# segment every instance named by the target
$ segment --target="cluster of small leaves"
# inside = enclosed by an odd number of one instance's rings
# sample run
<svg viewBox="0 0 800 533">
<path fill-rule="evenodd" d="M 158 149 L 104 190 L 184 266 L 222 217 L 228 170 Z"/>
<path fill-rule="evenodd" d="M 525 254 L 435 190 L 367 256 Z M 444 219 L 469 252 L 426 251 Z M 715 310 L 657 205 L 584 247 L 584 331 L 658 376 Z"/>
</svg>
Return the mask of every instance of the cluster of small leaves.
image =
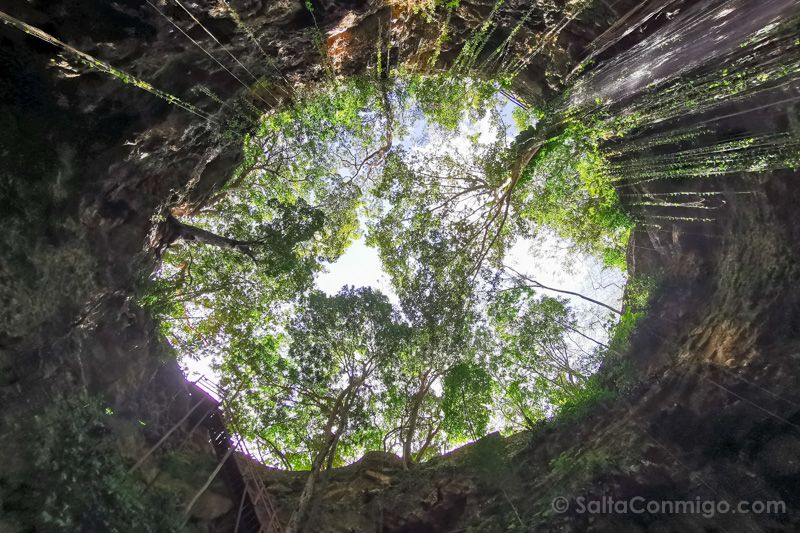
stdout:
<svg viewBox="0 0 800 533">
<path fill-rule="evenodd" d="M 584 354 L 568 341 L 568 333 L 577 329 L 577 320 L 565 300 L 548 297 L 539 297 L 534 290 L 526 287 L 520 287 L 501 292 L 489 306 L 490 325 L 497 346 L 490 367 L 502 393 L 500 405 L 504 417 L 519 426 L 532 428 L 541 420 L 553 415 L 557 411 L 569 410 L 570 405 L 593 393 L 592 374 L 599 364 L 598 357 Z"/>
<path fill-rule="evenodd" d="M 578 388 L 569 395 L 554 398 L 558 406 L 558 422 L 565 422 L 581 419 L 593 409 L 612 400 L 618 396 L 618 391 L 615 389 L 610 389 L 603 383 L 598 375 L 593 375 Z"/>
<path fill-rule="evenodd" d="M 30 481 L 33 491 L 37 493 L 37 515 L 32 519 L 37 531 L 51 532 L 102 531 L 125 533 L 132 531 L 160 533 L 181 530 L 175 519 L 177 515 L 174 502 L 166 495 L 155 489 L 142 496 L 142 487 L 130 476 L 109 435 L 106 419 L 112 415 L 94 401 L 75 400 L 56 405 L 35 421 L 35 437 L 31 442 L 35 449 L 35 472 Z"/>
<path fill-rule="evenodd" d="M 476 120 L 482 118 L 490 108 L 496 105 L 499 85 L 495 80 L 474 79 L 447 72 L 437 75 L 422 75 L 417 73 L 401 72 L 400 75 L 406 96 L 412 100 L 429 122 L 451 131 L 455 131 L 465 118 Z"/>
<path fill-rule="evenodd" d="M 463 361 L 450 368 L 444 380 L 444 393 L 442 407 L 444 414 L 444 427 L 454 440 L 474 440 L 486 434 L 490 419 L 490 407 L 493 402 L 493 386 L 492 379 L 487 370 L 481 365 L 473 361 Z"/>
<path fill-rule="evenodd" d="M 523 131 L 536 126 L 538 122 L 545 118 L 545 113 L 541 110 L 537 108 L 531 108 L 515 107 L 512 112 L 512 118 L 518 131 Z"/>
<path fill-rule="evenodd" d="M 461 0 L 400 0 L 400 2 L 406 1 L 405 2 L 412 13 L 417 14 L 421 14 L 429 22 L 433 21 L 438 9 L 443 8 L 448 12 L 457 9 L 460 5 Z"/>
<path fill-rule="evenodd" d="M 527 200 L 521 213 L 522 217 L 551 229 L 574 246 L 576 250 L 602 259 L 606 265 L 624 269 L 626 263 L 625 254 L 630 233 L 634 222 L 622 207 L 615 189 L 605 170 L 606 161 L 598 146 L 605 132 L 579 123 L 571 123 L 556 137 L 549 139 L 546 146 L 537 154 L 520 181 L 520 186 L 526 185 Z"/>
<path fill-rule="evenodd" d="M 645 316 L 651 303 L 653 293 L 659 282 L 658 277 L 639 274 L 629 279 L 625 290 L 623 311 L 622 315 L 607 325 L 609 332 L 608 347 L 600 351 L 600 356 L 603 360 L 602 369 L 602 375 L 598 375 L 596 379 L 612 384 L 615 390 L 623 390 L 631 384 L 631 372 L 630 365 L 625 356 L 630 347 L 632 336 L 641 321 Z"/>
<path fill-rule="evenodd" d="M 237 429 L 246 437 L 266 445 L 266 454 L 288 468 L 309 468 L 318 449 L 319 442 L 327 432 L 336 434 L 337 447 L 332 454 L 331 463 L 336 465 L 365 451 L 379 446 L 379 438 L 369 411 L 375 407 L 373 395 L 379 393 L 382 387 L 377 377 L 378 369 L 388 365 L 400 332 L 392 307 L 384 296 L 369 289 L 344 288 L 336 297 L 314 291 L 302 302 L 283 335 L 263 334 L 240 340 L 232 347 L 222 367 L 224 383 L 240 392 L 234 410 L 241 415 Z"/>
</svg>

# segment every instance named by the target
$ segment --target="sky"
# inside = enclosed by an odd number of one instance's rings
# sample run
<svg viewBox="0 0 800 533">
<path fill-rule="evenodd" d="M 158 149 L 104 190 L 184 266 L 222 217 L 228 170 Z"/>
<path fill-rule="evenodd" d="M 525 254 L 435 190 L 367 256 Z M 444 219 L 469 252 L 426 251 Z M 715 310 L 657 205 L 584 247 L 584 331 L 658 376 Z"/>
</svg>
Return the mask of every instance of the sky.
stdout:
<svg viewBox="0 0 800 533">
<path fill-rule="evenodd" d="M 508 254 L 505 264 L 547 286 L 581 293 L 619 308 L 626 277 L 622 272 L 605 268 L 602 263 L 591 257 L 571 256 L 567 251 L 563 242 L 549 235 L 535 241 L 526 239 L 517 241 Z M 328 272 L 321 274 L 316 281 L 316 287 L 329 295 L 334 295 L 345 285 L 376 288 L 388 296 L 393 303 L 397 303 L 398 299 L 391 286 L 388 276 L 383 270 L 377 250 L 366 245 L 363 237 L 355 241 L 340 259 L 328 267 Z M 586 303 L 575 297 L 567 297 L 576 307 L 584 307 Z M 544 290 L 542 294 L 555 295 Z"/>
<path fill-rule="evenodd" d="M 505 264 L 522 274 L 550 287 L 580 293 L 620 309 L 626 277 L 623 272 L 605 268 L 600 261 L 588 256 L 578 256 L 568 251 L 567 243 L 555 236 L 545 232 L 539 234 L 536 240 L 520 239 L 510 249 L 505 258 Z M 334 296 L 343 286 L 370 287 L 386 295 L 392 304 L 399 305 L 399 300 L 381 263 L 378 250 L 367 245 L 365 237 L 366 221 L 361 219 L 361 234 L 335 263 L 326 266 L 325 271 L 316 276 L 315 288 Z M 397 142 L 406 150 L 431 152 L 454 151 L 468 153 L 471 147 L 468 135 L 479 134 L 479 142 L 488 143 L 496 140 L 496 133 L 487 117 L 474 123 L 463 123 L 458 136 L 442 141 L 422 119 L 414 124 L 408 135 Z M 579 298 L 548 291 L 539 291 L 540 295 L 557 296 L 569 300 L 570 306 L 578 318 L 582 332 L 602 342 L 607 341 L 607 325 L 608 311 Z M 218 355 L 199 360 L 184 359 L 180 363 L 188 380 L 193 381 L 205 376 L 213 383 L 219 383 L 219 375 L 214 369 L 214 359 Z M 501 107 L 501 114 L 506 124 L 511 126 L 508 135 L 513 136 L 517 133 L 511 113 L 515 105 L 508 101 Z M 587 353 L 592 353 L 596 346 L 581 336 L 567 333 L 573 343 Z M 209 393 L 216 398 L 213 387 L 205 386 Z"/>
<path fill-rule="evenodd" d="M 399 303 L 391 286 L 388 276 L 383 270 L 377 250 L 366 245 L 364 236 L 352 243 L 344 255 L 335 263 L 328 267 L 328 271 L 317 277 L 315 287 L 330 295 L 335 295 L 344 285 L 352 285 L 358 287 L 371 287 L 379 290 L 390 298 L 393 304 Z"/>
</svg>

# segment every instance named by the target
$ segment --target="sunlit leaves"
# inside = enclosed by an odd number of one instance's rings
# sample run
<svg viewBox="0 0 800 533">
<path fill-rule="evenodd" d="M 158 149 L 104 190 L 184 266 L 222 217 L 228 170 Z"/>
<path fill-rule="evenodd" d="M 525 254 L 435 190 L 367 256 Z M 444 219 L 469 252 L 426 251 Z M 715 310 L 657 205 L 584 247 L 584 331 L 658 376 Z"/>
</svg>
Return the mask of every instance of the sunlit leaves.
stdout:
<svg viewBox="0 0 800 533">
<path fill-rule="evenodd" d="M 375 397 L 383 387 L 373 376 L 392 358 L 399 333 L 393 310 L 386 297 L 369 289 L 344 288 L 336 297 L 313 291 L 303 303 L 288 326 L 286 338 L 261 334 L 251 338 L 240 338 L 232 347 L 221 370 L 230 389 L 243 388 L 236 409 L 248 437 L 264 444 L 262 451 L 276 462 L 295 468 L 308 468 L 317 453 L 330 453 L 331 464 L 339 464 L 375 446 L 381 433 L 373 414 L 376 410 Z M 330 447 L 330 435 L 335 435 L 338 446 L 331 449 L 321 447 L 326 438 Z"/>
<path fill-rule="evenodd" d="M 490 406 L 493 400 L 492 379 L 483 366 L 471 361 L 464 361 L 453 366 L 449 369 L 444 379 L 444 392 L 442 406 L 444 414 L 444 428 L 452 439 L 456 441 L 469 439 L 473 440 L 485 435 L 490 419 Z"/>
<path fill-rule="evenodd" d="M 454 74 L 444 74 L 436 76 L 424 76 L 416 74 L 406 74 L 405 80 L 407 93 L 416 103 L 424 115 L 432 122 L 446 129 L 456 130 L 466 114 L 473 120 L 483 117 L 499 91 L 499 86 L 492 80 L 466 79 Z"/>
<path fill-rule="evenodd" d="M 581 391 L 599 363 L 594 352 L 585 353 L 575 344 L 569 340 L 569 333 L 577 331 L 579 324 L 564 300 L 546 297 L 538 297 L 531 288 L 515 288 L 500 293 L 489 309 L 490 324 L 497 346 L 491 361 L 492 371 L 503 392 L 501 403 L 504 416 L 512 423 L 530 426 L 546 415 L 552 414 L 554 408 Z"/>
<path fill-rule="evenodd" d="M 206 220 L 209 228 L 226 236 L 246 243 L 251 253 L 192 242 L 178 243 L 168 251 L 157 282 L 152 287 L 151 297 L 163 319 L 171 324 L 169 334 L 171 341 L 189 356 L 198 357 L 217 352 L 241 335 L 246 335 L 273 316 L 276 302 L 292 298 L 298 291 L 303 291 L 311 284 L 313 272 L 318 268 L 317 258 L 306 253 L 302 247 L 317 234 L 323 223 L 323 214 L 300 200 L 292 205 L 268 198 L 260 205 L 252 207 L 252 213 L 237 209 L 223 210 L 220 215 Z"/>
<path fill-rule="evenodd" d="M 318 468 L 348 463 L 367 450 L 380 448 L 400 453 L 411 463 L 493 430 L 531 426 L 582 391 L 597 365 L 591 354 L 578 354 L 570 337 L 578 321 L 563 299 L 541 298 L 529 289 L 501 290 L 503 262 L 512 245 L 546 228 L 569 240 L 574 250 L 606 257 L 608 264 L 621 264 L 630 222 L 621 210 L 598 145 L 606 132 L 532 111 L 514 113 L 523 132 L 512 140 L 495 100 L 499 87 L 494 81 L 470 80 L 451 75 L 423 76 L 390 71 L 385 79 L 357 77 L 298 93 L 292 105 L 264 116 L 257 131 L 248 137 L 241 169 L 225 188 L 182 220 L 244 244 L 231 250 L 185 241 L 169 249 L 149 303 L 162 314 L 170 340 L 185 356 L 216 356 L 235 415 L 238 433 L 255 444 L 268 462 L 288 468 Z M 400 302 L 396 307 L 374 290 L 346 288 L 333 297 L 312 290 L 313 279 L 325 263 L 337 260 L 361 230 L 366 221 L 369 245 L 375 246 Z M 437 126 L 441 150 L 410 144 L 406 134 L 417 127 L 419 117 Z M 480 120 L 482 130 L 460 131 L 465 119 Z M 466 149 L 452 150 L 446 142 L 462 135 Z"/>
<path fill-rule="evenodd" d="M 298 364 L 303 377 L 311 385 L 321 384 L 327 388 L 334 384 L 359 377 L 366 372 L 373 372 L 380 362 L 390 355 L 394 338 L 393 309 L 386 297 L 368 288 L 346 288 L 337 295 L 331 297 L 319 292 L 312 292 L 289 324 L 288 332 L 292 339 L 289 357 Z"/>
<path fill-rule="evenodd" d="M 521 217 L 535 224 L 549 228 L 572 244 L 576 250 L 600 258 L 609 266 L 625 268 L 625 251 L 633 222 L 622 208 L 615 189 L 605 170 L 605 160 L 599 151 L 598 144 L 602 132 L 593 130 L 583 125 L 573 123 L 565 129 L 563 133 L 549 140 L 525 171 L 522 181 L 524 198 L 519 209 Z"/>
</svg>

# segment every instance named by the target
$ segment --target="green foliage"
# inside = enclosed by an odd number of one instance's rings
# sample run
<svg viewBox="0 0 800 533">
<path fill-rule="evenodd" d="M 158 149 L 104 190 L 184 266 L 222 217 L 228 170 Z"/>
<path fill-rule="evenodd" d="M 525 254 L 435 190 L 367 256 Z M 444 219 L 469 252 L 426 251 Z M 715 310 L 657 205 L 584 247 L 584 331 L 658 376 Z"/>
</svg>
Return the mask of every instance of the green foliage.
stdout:
<svg viewBox="0 0 800 533">
<path fill-rule="evenodd" d="M 460 0 L 406 0 L 413 14 L 422 14 L 428 23 L 433 21 L 438 9 L 443 8 L 448 12 L 457 9 L 460 5 Z"/>
<path fill-rule="evenodd" d="M 521 287 L 502 292 L 489 307 L 490 324 L 498 345 L 492 368 L 498 382 L 503 385 L 502 412 L 509 421 L 532 428 L 556 409 L 560 413 L 574 403 L 579 403 L 593 394 L 594 381 L 590 376 L 599 363 L 597 357 L 586 355 L 573 344 L 567 341 L 567 333 L 577 328 L 577 320 L 565 300 L 547 297 L 537 297 L 533 289 Z"/>
<path fill-rule="evenodd" d="M 401 82 L 407 95 L 430 122 L 451 131 L 455 131 L 466 116 L 474 120 L 482 118 L 496 101 L 499 85 L 493 80 L 474 79 L 447 73 L 432 76 L 401 72 Z"/>
<path fill-rule="evenodd" d="M 506 444 L 506 440 L 496 433 L 485 436 L 478 440 L 470 447 L 469 464 L 478 474 L 480 480 L 495 489 L 507 489 L 509 482 L 513 479 L 511 459 L 509 455 L 509 450 Z"/>
<path fill-rule="evenodd" d="M 550 466 L 553 472 L 558 475 L 564 477 L 572 477 L 579 476 L 585 478 L 590 478 L 607 471 L 614 466 L 615 462 L 609 454 L 604 451 L 589 450 L 589 451 L 564 452 L 550 462 Z"/>
<path fill-rule="evenodd" d="M 606 160 L 599 148 L 600 141 L 607 133 L 603 130 L 572 122 L 558 136 L 551 138 L 527 168 L 519 185 L 529 184 L 525 190 L 526 200 L 520 214 L 525 219 L 554 230 L 558 235 L 572 243 L 576 250 L 602 259 L 607 266 L 624 269 L 626 262 L 625 254 L 633 220 L 623 209 L 613 184 L 606 174 Z"/>
<path fill-rule="evenodd" d="M 378 386 L 375 377 L 381 367 L 387 364 L 400 335 L 392 307 L 384 296 L 369 289 L 344 288 L 338 295 L 330 297 L 318 292 L 310 293 L 286 328 L 287 337 L 261 334 L 238 340 L 223 364 L 223 382 L 232 388 L 242 387 L 242 392 L 233 407 L 239 415 L 237 426 L 241 433 L 254 441 L 267 444 L 268 456 L 290 468 L 309 468 L 319 449 L 319 444 L 330 432 L 337 435 L 338 445 L 330 461 L 336 465 L 353 459 L 368 449 L 373 449 L 379 437 L 370 414 L 375 407 L 374 389 Z"/>
<path fill-rule="evenodd" d="M 184 352 L 202 356 L 209 345 L 226 346 L 231 338 L 247 334 L 275 315 L 275 302 L 290 298 L 310 285 L 314 271 L 318 269 L 318 259 L 308 244 L 320 230 L 322 223 L 321 212 L 311 208 L 301 199 L 293 204 L 262 198 L 256 191 L 247 195 L 249 204 L 228 195 L 221 203 L 223 216 L 208 219 L 208 227 L 231 238 L 253 243 L 251 257 L 235 249 L 221 248 L 189 242 L 171 248 L 166 255 L 158 277 L 145 291 L 141 301 L 165 321 L 170 323 L 169 338 Z"/>
<path fill-rule="evenodd" d="M 333 261 L 341 255 L 354 237 L 358 228 L 357 211 L 361 202 L 361 191 L 336 172 L 339 151 L 344 147 L 355 149 L 379 142 L 365 120 L 365 109 L 380 115 L 379 93 L 374 84 L 363 78 L 354 78 L 322 91 L 299 95 L 294 106 L 263 117 L 256 134 L 245 139 L 245 157 L 237 175 L 222 192 L 209 199 L 209 206 L 195 213 L 189 222 L 220 235 L 248 243 L 257 257 L 252 258 L 236 250 L 186 244 L 171 247 L 164 256 L 164 265 L 142 299 L 166 324 L 164 330 L 181 352 L 197 357 L 225 346 L 276 318 L 276 310 L 285 302 L 306 291 L 323 261 Z"/>
<path fill-rule="evenodd" d="M 311 161 L 321 162 L 332 150 L 328 143 L 349 134 L 361 141 L 369 141 L 372 129 L 367 116 L 360 114 L 365 112 L 374 114 L 379 105 L 380 90 L 375 81 L 365 76 L 355 76 L 341 82 L 333 82 L 306 93 L 299 94 L 291 107 L 276 111 L 264 116 L 259 131 L 245 143 L 250 149 L 258 149 L 259 144 L 252 144 L 271 134 L 279 134 L 287 141 L 298 142 L 304 144 L 295 148 Z M 263 154 L 253 154 L 259 157 Z"/>
<path fill-rule="evenodd" d="M 623 352 L 628 348 L 630 339 L 632 334 L 635 329 L 637 324 L 644 315 L 644 311 L 635 311 L 629 307 L 619 318 L 618 322 L 613 326 L 610 332 L 609 346 L 614 350 L 618 352 Z"/>
<path fill-rule="evenodd" d="M 632 380 L 630 364 L 627 358 L 633 333 L 647 313 L 653 293 L 659 282 L 658 277 L 652 276 L 639 275 L 629 279 L 626 288 L 624 296 L 624 311 L 617 322 L 609 325 L 609 335 L 608 348 L 602 351 L 603 365 L 603 379 L 612 384 L 618 390 L 622 390 L 629 386 Z"/>
<path fill-rule="evenodd" d="M 580 356 L 567 337 L 578 321 L 565 300 L 542 298 L 528 290 L 497 292 L 497 277 L 512 244 L 549 227 L 571 242 L 574 250 L 597 255 L 616 266 L 622 265 L 629 224 L 607 175 L 599 144 L 607 132 L 571 121 L 564 127 L 546 126 L 558 121 L 535 110 L 514 113 L 523 132 L 512 140 L 496 103 L 501 81 L 466 78 L 455 71 L 434 76 L 385 69 L 379 62 L 383 80 L 364 76 L 328 83 L 314 91 L 299 91 L 291 106 L 268 113 L 245 143 L 245 157 L 237 176 L 183 222 L 241 244 L 221 247 L 190 241 L 176 243 L 166 251 L 163 268 L 142 300 L 167 324 L 164 331 L 182 354 L 218 358 L 225 388 L 240 395 L 230 400 L 237 433 L 257 444 L 267 461 L 293 470 L 343 465 L 371 448 L 402 452 L 407 461 L 417 461 L 463 441 L 478 439 L 504 418 L 503 430 L 530 426 L 596 394 L 588 377 L 598 366 L 592 356 Z M 371 290 L 346 288 L 333 298 L 312 290 L 313 277 L 342 254 L 357 235 L 363 220 L 401 303 L 397 309 Z M 461 134 L 466 121 L 486 120 L 498 135 L 489 144 L 472 134 L 466 153 L 418 150 L 401 144 L 420 118 L 433 125 L 444 142 Z M 459 68 L 468 69 L 480 56 L 492 29 L 491 16 L 458 57 Z"/>
<path fill-rule="evenodd" d="M 476 439 L 485 434 L 490 420 L 490 406 L 492 402 L 492 393 L 493 385 L 491 377 L 484 367 L 471 361 L 465 361 L 457 364 L 450 368 L 444 378 L 444 391 L 442 405 L 444 415 L 443 424 L 445 430 L 455 442 L 470 439 Z"/>
<path fill-rule="evenodd" d="M 30 523 L 35 523 L 37 531 L 49 532 L 102 531 L 125 533 L 135 531 L 160 533 L 179 530 L 175 505 L 166 494 L 154 489 L 142 496 L 142 486 L 130 477 L 109 436 L 109 430 L 105 424 L 109 416 L 95 401 L 70 401 L 51 407 L 47 413 L 35 421 L 34 437 L 30 442 L 35 443 L 34 472 L 29 480 L 36 504 L 30 511 L 35 514 Z"/>
<path fill-rule="evenodd" d="M 491 12 L 478 29 L 473 31 L 463 46 L 449 70 L 452 73 L 464 76 L 479 69 L 475 68 L 477 61 L 481 58 L 496 25 L 494 18 L 500 7 L 504 4 L 505 0 L 496 0 Z M 499 76 L 494 76 L 503 87 L 504 80 Z"/>
<path fill-rule="evenodd" d="M 585 382 L 581 388 L 562 398 L 556 398 L 558 409 L 557 421 L 562 422 L 566 422 L 578 420 L 594 409 L 612 400 L 617 397 L 617 392 L 606 388 L 601 382 L 597 375 L 591 377 Z"/>
<path fill-rule="evenodd" d="M 631 336 L 638 323 L 645 315 L 649 307 L 653 292 L 658 284 L 658 278 L 654 276 L 638 275 L 629 279 L 625 289 L 624 298 L 624 313 L 620 316 L 619 321 L 611 328 L 609 346 L 618 352 L 624 352 L 628 348 Z"/>
<path fill-rule="evenodd" d="M 526 109 L 522 107 L 515 107 L 512 112 L 512 118 L 518 131 L 522 132 L 534 127 L 535 127 L 538 122 L 545 118 L 544 112 L 535 108 Z"/>
</svg>

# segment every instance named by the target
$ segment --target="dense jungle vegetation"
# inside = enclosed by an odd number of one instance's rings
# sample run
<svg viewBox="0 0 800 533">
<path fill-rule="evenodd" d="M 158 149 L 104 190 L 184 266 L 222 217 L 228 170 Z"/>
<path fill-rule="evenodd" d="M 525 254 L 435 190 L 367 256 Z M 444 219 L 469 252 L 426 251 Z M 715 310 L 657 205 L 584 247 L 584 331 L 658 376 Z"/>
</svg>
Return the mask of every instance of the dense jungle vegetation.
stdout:
<svg viewBox="0 0 800 533">
<path fill-rule="evenodd" d="M 567 244 L 573 257 L 595 256 L 609 268 L 622 269 L 632 220 L 621 207 L 597 143 L 616 132 L 570 120 L 551 124 L 545 112 L 517 107 L 507 125 L 498 81 L 396 71 L 331 82 L 312 91 L 296 92 L 293 105 L 264 116 L 257 131 L 245 139 L 245 160 L 228 186 L 200 209 L 166 221 L 170 237 L 153 290 L 145 299 L 159 312 L 165 334 L 183 358 L 213 358 L 240 434 L 260 452 L 262 461 L 280 468 L 320 470 L 353 462 L 371 449 L 395 452 L 409 465 L 498 430 L 506 433 L 532 427 L 555 414 L 613 394 L 593 375 L 602 362 L 623 350 L 630 330 L 646 303 L 646 296 L 621 308 L 577 294 L 592 310 L 592 324 L 583 323 L 565 295 L 576 293 L 545 285 L 505 264 L 507 252 L 517 242 L 546 232 Z M 362 234 L 379 255 L 398 302 L 372 288 L 346 286 L 333 296 L 314 288 L 314 278 Z"/>
<path fill-rule="evenodd" d="M 513 114 L 519 133 L 512 138 L 501 114 L 498 82 L 398 74 L 383 78 L 356 77 L 298 96 L 294 106 L 265 116 L 257 132 L 246 140 L 246 159 L 227 188 L 199 211 L 181 219 L 169 218 L 177 240 L 166 252 L 157 283 L 160 293 L 149 297 L 162 307 L 164 331 L 184 357 L 220 354 L 222 379 L 232 390 L 243 387 L 234 404 L 250 439 L 262 443 L 267 458 L 287 468 L 310 468 L 314 463 L 343 464 L 371 449 L 392 449 L 411 462 L 496 429 L 508 431 L 534 425 L 564 404 L 597 390 L 591 376 L 610 347 L 603 341 L 592 339 L 590 349 L 572 339 L 582 328 L 559 288 L 544 291 L 538 282 L 503 264 L 507 250 L 518 240 L 550 230 L 570 245 L 574 253 L 595 254 L 611 268 L 622 268 L 631 219 L 622 211 L 596 143 L 610 133 L 578 124 L 550 126 L 541 112 L 517 108 Z M 341 255 L 362 230 L 378 252 L 399 299 L 397 306 L 372 289 L 345 287 L 334 297 L 313 289 L 313 277 Z M 495 131 L 491 143 L 458 130 L 472 119 Z M 591 302 L 609 324 L 617 324 L 622 311 L 602 302 Z M 447 150 L 445 141 L 466 137 L 467 150 Z M 422 144 L 410 131 L 425 128 Z M 625 321 L 634 319 L 627 307 Z"/>
</svg>

